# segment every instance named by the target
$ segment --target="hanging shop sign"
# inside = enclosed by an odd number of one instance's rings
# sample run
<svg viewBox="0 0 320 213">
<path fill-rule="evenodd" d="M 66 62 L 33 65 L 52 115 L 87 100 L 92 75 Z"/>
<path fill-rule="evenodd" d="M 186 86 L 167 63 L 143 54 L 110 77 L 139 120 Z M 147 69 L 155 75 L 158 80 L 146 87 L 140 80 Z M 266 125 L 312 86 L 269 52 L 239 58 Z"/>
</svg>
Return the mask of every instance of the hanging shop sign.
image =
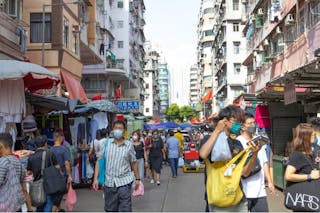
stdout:
<svg viewBox="0 0 320 213">
<path fill-rule="evenodd" d="M 114 103 L 117 109 L 122 112 L 128 112 L 139 111 L 140 106 L 140 102 L 136 100 L 132 100 L 128 101 L 115 101 Z"/>
<path fill-rule="evenodd" d="M 290 83 L 285 86 L 284 95 L 284 101 L 285 105 L 289 105 L 290 104 L 295 103 L 297 102 L 297 98 L 295 85 L 294 83 Z"/>
</svg>

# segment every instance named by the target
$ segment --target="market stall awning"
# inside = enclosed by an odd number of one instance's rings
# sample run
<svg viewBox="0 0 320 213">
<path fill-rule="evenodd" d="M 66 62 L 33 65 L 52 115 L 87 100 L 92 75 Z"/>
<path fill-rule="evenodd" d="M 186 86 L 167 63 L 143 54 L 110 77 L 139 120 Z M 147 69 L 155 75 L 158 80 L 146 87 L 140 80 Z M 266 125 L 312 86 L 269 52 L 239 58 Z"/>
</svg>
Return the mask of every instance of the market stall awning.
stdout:
<svg viewBox="0 0 320 213">
<path fill-rule="evenodd" d="M 63 72 L 61 72 L 61 74 L 63 81 L 66 86 L 67 90 L 69 93 L 69 98 L 72 99 L 77 99 L 81 101 L 83 103 L 87 103 L 88 101 L 88 99 L 82 86 L 79 80 L 78 80 L 74 78 L 68 74 Z"/>
<path fill-rule="evenodd" d="M 211 88 L 202 98 L 202 102 L 206 102 L 212 99 L 213 97 L 213 92 Z"/>
<path fill-rule="evenodd" d="M 92 101 L 87 104 L 86 103 L 86 107 L 90 108 L 94 108 L 99 110 L 101 111 L 114 112 L 118 111 L 115 105 L 115 104 L 110 101 L 106 100 L 95 100 L 97 101 Z"/>
<path fill-rule="evenodd" d="M 77 100 L 71 100 L 67 98 L 62 97 L 48 96 L 43 96 L 27 93 L 26 94 L 26 100 L 30 102 L 34 105 L 35 105 L 47 108 L 53 110 L 58 110 L 70 112 L 74 111 L 75 108 L 77 104 Z"/>
<path fill-rule="evenodd" d="M 53 85 L 59 83 L 59 76 L 53 72 L 39 65 L 31 63 L 14 60 L 0 60 L 0 80 L 12 79 L 16 79 L 23 78 L 25 87 L 28 91 L 33 92 L 42 89 L 52 89 Z"/>
</svg>

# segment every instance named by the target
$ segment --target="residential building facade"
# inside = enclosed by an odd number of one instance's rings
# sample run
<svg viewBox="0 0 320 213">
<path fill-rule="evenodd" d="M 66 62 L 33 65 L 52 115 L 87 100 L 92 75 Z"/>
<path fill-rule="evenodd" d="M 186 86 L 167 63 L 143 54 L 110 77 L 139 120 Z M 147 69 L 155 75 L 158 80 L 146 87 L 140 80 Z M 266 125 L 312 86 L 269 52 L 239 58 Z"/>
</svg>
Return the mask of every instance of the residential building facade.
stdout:
<svg viewBox="0 0 320 213">
<path fill-rule="evenodd" d="M 246 40 L 242 34 L 243 25 L 241 23 L 242 12 L 241 7 L 241 2 L 238 0 L 216 0 L 214 4 L 214 9 L 216 14 L 213 27 L 214 41 L 212 47 L 213 64 L 212 62 L 214 80 L 213 105 L 213 111 L 217 112 L 222 108 L 234 102 L 232 101 L 242 93 L 246 92 L 245 82 L 246 76 L 246 67 L 242 65 L 245 55 Z"/>
<path fill-rule="evenodd" d="M 145 91 L 144 112 L 144 116 L 148 117 L 149 118 L 158 118 L 159 116 L 160 105 L 159 88 L 158 82 L 159 78 L 159 58 L 160 56 L 158 52 L 152 49 L 151 43 L 147 43 L 143 46 L 145 46 L 146 54 L 146 64 L 144 70 L 144 79 L 145 85 L 144 83 Z"/>
<path fill-rule="evenodd" d="M 200 103 L 200 92 L 199 94 L 201 87 L 200 89 L 199 82 L 199 76 L 198 69 L 197 65 L 195 65 L 190 68 L 190 87 L 189 98 L 189 102 L 190 106 L 194 109 L 196 109 L 197 104 Z"/>
<path fill-rule="evenodd" d="M 320 77 L 319 71 L 320 23 L 320 2 L 312 0 L 310 1 L 302 1 L 268 0 L 254 1 L 245 1 L 242 8 L 247 12 L 243 19 L 245 26 L 243 31 L 248 41 L 247 54 L 243 64 L 248 67 L 247 83 L 249 88 L 249 92 L 255 94 L 259 98 L 263 98 L 269 100 L 283 100 L 285 105 L 298 102 L 303 104 L 305 112 L 315 113 L 319 112 L 319 106 L 318 102 L 319 94 L 317 87 Z"/>
<path fill-rule="evenodd" d="M 22 60 L 24 59 L 24 55 L 26 51 L 26 42 L 27 36 L 24 27 L 27 27 L 27 23 L 22 21 L 22 13 L 23 9 L 22 4 L 22 0 L 15 0 L 13 1 L 3 1 L 0 5 L 0 59 L 9 59 Z"/>
<path fill-rule="evenodd" d="M 26 58 L 34 63 L 39 64 L 60 75 L 62 80 L 60 84 L 58 85 L 56 94 L 59 96 L 65 96 L 74 99 L 79 99 L 83 102 L 86 102 L 86 96 L 80 83 L 82 75 L 82 70 L 83 64 L 80 57 L 80 29 L 81 25 L 80 14 L 80 7 L 90 7 L 91 5 L 89 1 L 70 3 L 60 0 L 49 0 L 44 2 L 39 0 L 25 0 L 23 3 L 23 21 L 29 24 L 29 26 L 25 28 L 28 34 Z M 42 24 L 44 15 L 44 27 Z M 43 37 L 43 29 L 44 31 L 44 40 Z"/>
<path fill-rule="evenodd" d="M 160 114 L 164 119 L 166 111 L 169 106 L 169 89 L 170 79 L 169 75 L 168 64 L 166 63 L 160 62 L 158 65 L 158 71 L 159 75 L 158 79 L 159 91 L 160 109 Z"/>
<path fill-rule="evenodd" d="M 199 76 L 200 92 L 201 96 L 205 96 L 212 89 L 213 85 L 212 75 L 213 77 L 212 68 L 212 53 L 211 49 L 213 44 L 214 37 L 212 28 L 215 15 L 214 12 L 214 0 L 202 0 L 201 3 L 199 16 L 198 33 L 197 59 L 198 63 Z M 212 106 L 212 99 L 202 103 L 203 112 L 203 116 L 206 117 L 211 114 Z"/>
</svg>

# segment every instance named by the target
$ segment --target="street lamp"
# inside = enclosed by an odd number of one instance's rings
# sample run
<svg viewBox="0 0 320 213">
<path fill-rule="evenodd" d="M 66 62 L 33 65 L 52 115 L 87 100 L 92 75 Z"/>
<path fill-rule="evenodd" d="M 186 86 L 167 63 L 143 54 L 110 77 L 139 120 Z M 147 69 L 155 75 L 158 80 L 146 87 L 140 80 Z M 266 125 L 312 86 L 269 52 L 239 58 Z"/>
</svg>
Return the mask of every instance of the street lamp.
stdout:
<svg viewBox="0 0 320 213">
<path fill-rule="evenodd" d="M 45 8 L 48 6 L 55 6 L 71 4 L 78 4 L 79 2 L 79 0 L 75 0 L 75 1 L 65 3 L 65 2 L 60 3 L 56 4 L 43 4 L 42 7 L 42 66 L 46 65 L 45 64 L 45 59 L 44 55 L 45 51 Z"/>
</svg>

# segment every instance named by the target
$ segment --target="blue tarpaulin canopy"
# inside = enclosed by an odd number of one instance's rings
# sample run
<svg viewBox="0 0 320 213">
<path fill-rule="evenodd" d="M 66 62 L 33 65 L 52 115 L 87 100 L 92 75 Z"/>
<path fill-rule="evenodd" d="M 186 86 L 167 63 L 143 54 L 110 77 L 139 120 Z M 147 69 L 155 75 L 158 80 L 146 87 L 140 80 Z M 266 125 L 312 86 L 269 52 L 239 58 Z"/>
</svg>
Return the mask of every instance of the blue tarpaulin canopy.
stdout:
<svg viewBox="0 0 320 213">
<path fill-rule="evenodd" d="M 149 129 L 153 130 L 160 129 L 167 129 L 178 128 L 181 126 L 178 124 L 174 122 L 170 121 L 169 122 L 154 124 L 145 124 L 145 128 L 149 130 Z"/>
<path fill-rule="evenodd" d="M 183 129 L 190 127 L 192 127 L 192 124 L 191 124 L 187 122 L 185 123 L 180 124 L 180 127 Z"/>
</svg>

